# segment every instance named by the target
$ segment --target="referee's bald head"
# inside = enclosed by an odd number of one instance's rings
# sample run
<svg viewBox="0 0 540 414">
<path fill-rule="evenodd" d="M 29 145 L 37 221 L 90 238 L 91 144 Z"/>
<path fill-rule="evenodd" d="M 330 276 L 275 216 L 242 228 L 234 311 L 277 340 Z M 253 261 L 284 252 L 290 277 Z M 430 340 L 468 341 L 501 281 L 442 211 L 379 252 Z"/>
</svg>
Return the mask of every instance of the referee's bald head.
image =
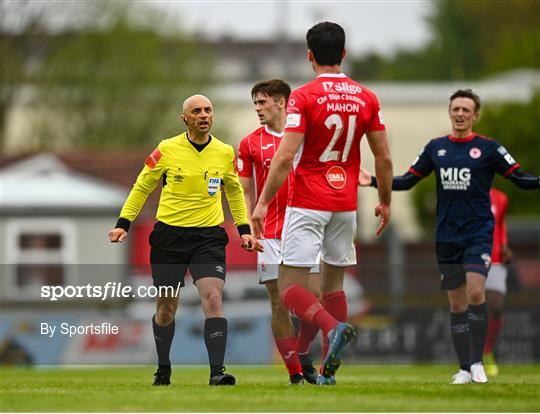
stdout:
<svg viewBox="0 0 540 414">
<path fill-rule="evenodd" d="M 208 106 L 212 107 L 212 102 L 205 96 L 200 94 L 196 94 L 189 97 L 183 102 L 182 109 L 182 114 L 185 115 L 194 107 L 208 107 Z"/>
</svg>

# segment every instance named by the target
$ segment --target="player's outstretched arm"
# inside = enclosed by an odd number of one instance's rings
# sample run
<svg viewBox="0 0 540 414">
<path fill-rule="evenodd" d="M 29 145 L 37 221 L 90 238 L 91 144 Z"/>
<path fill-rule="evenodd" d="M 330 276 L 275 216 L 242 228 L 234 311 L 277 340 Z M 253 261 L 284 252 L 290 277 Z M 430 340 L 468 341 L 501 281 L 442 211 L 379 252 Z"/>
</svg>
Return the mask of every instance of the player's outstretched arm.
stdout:
<svg viewBox="0 0 540 414">
<path fill-rule="evenodd" d="M 409 172 L 408 172 L 403 175 L 399 176 L 394 176 L 392 182 L 392 191 L 403 191 L 411 189 L 415 185 L 420 181 L 423 177 L 415 175 Z M 359 180 L 359 185 L 363 187 L 371 186 L 377 188 L 378 185 L 376 177 L 372 176 L 367 170 L 361 169 Z"/>
<path fill-rule="evenodd" d="M 370 172 L 362 168 L 360 169 L 359 178 L 359 186 L 364 187 L 368 187 L 372 185 L 372 177 Z"/>
<path fill-rule="evenodd" d="M 539 189 L 540 187 L 540 177 L 524 172 L 518 168 L 506 177 L 515 184 L 515 185 L 522 189 L 526 190 Z"/>
</svg>

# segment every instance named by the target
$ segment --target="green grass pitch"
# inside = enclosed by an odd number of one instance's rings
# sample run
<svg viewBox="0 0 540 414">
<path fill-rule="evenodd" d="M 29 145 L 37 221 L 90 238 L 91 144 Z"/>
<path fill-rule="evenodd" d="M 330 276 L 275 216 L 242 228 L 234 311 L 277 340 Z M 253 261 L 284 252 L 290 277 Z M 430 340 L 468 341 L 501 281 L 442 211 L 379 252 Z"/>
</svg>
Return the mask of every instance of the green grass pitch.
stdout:
<svg viewBox="0 0 540 414">
<path fill-rule="evenodd" d="M 153 367 L 72 368 L 46 369 L 1 368 L 1 411 L 110 412 L 124 411 L 135 412 L 157 411 L 162 412 L 357 412 L 424 412 L 482 412 L 538 411 L 540 407 L 540 365 L 502 366 L 501 373 L 488 384 L 475 384 L 452 386 L 448 383 L 455 370 L 455 366 L 395 366 L 345 365 L 338 371 L 338 386 L 288 386 L 285 368 L 278 366 L 236 366 L 229 369 L 237 378 L 237 387 L 208 387 L 208 367 L 174 367 L 171 387 L 151 387 Z"/>
</svg>

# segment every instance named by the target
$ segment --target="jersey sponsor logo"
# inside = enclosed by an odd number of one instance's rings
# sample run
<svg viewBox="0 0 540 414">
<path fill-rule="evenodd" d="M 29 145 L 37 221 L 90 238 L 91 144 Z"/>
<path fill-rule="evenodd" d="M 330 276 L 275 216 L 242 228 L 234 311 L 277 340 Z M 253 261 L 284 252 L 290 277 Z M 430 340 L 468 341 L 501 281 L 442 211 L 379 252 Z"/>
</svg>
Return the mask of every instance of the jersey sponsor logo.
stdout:
<svg viewBox="0 0 540 414">
<path fill-rule="evenodd" d="M 271 143 L 268 143 L 270 144 L 267 144 L 263 146 L 262 145 L 262 150 L 266 150 L 270 148 L 275 144 Z"/>
<path fill-rule="evenodd" d="M 482 154 L 481 150 L 478 148 L 474 147 L 470 149 L 469 154 L 471 158 L 476 159 L 480 158 Z"/>
<path fill-rule="evenodd" d="M 346 184 L 347 178 L 345 170 L 339 166 L 332 166 L 327 170 L 326 174 L 326 178 L 328 183 L 332 188 L 337 189 L 342 189 Z"/>
<path fill-rule="evenodd" d="M 345 82 L 338 82 L 338 83 L 330 81 L 322 81 L 322 85 L 325 92 L 340 92 L 352 94 L 358 94 L 362 92 L 362 89 L 357 85 L 352 84 Z"/>
<path fill-rule="evenodd" d="M 152 169 L 156 166 L 162 156 L 162 155 L 158 148 L 156 148 L 148 157 L 145 161 L 145 165 Z"/>
<path fill-rule="evenodd" d="M 208 181 L 207 188 L 208 193 L 210 196 L 214 196 L 218 191 L 221 183 L 221 179 L 219 178 L 214 177 L 210 177 Z"/>
<path fill-rule="evenodd" d="M 286 123 L 286 127 L 289 127 L 294 128 L 300 126 L 301 120 L 301 115 L 299 114 L 293 113 L 295 114 L 288 114 L 287 116 Z"/>
<path fill-rule="evenodd" d="M 332 91 L 333 83 L 334 82 L 326 81 L 324 82 L 322 82 L 323 89 L 326 91 Z"/>
<path fill-rule="evenodd" d="M 451 167 L 447 168 L 440 168 L 440 176 L 441 184 L 444 190 L 467 190 L 470 185 L 471 173 L 469 168 L 462 168 Z"/>
<path fill-rule="evenodd" d="M 442 149 L 441 149 L 437 151 L 437 155 L 440 157 L 444 157 L 446 155 L 447 151 L 448 150 Z"/>
</svg>

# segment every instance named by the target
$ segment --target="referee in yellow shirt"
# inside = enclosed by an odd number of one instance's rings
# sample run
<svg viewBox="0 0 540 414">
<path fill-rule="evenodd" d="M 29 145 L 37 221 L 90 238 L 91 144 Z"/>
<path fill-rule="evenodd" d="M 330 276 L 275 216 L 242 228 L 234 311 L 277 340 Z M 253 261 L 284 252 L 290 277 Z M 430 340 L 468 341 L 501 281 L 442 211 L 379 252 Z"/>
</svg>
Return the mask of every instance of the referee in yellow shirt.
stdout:
<svg viewBox="0 0 540 414">
<path fill-rule="evenodd" d="M 224 285 L 226 270 L 225 248 L 228 241 L 227 233 L 220 225 L 225 221 L 221 201 L 221 188 L 223 184 L 230 209 L 242 240 L 242 247 L 249 251 L 262 251 L 262 246 L 251 235 L 243 192 L 236 170 L 233 148 L 210 135 L 213 118 L 213 106 L 209 99 L 201 95 L 194 95 L 184 101 L 181 118 L 186 125 L 187 132 L 162 141 L 147 159 L 122 209 L 115 229 L 109 232 L 110 242 L 122 242 L 127 236 L 130 224 L 138 215 L 149 194 L 153 191 L 159 182 L 163 182 L 155 227 L 149 238 L 151 249 L 150 258 L 154 285 L 176 287 L 179 283 L 184 287 L 184 278 L 188 268 L 198 290 L 205 317 L 204 338 L 208 353 L 210 366 L 210 385 L 234 385 L 236 381 L 232 375 L 224 373 L 224 359 L 227 335 L 227 321 L 224 317 L 222 307 L 222 290 Z M 175 316 L 178 306 L 178 298 L 170 293 L 157 298 L 156 312 L 152 320 L 158 359 L 158 368 L 152 385 L 169 385 L 171 373 L 169 354 L 175 328 Z"/>
</svg>

